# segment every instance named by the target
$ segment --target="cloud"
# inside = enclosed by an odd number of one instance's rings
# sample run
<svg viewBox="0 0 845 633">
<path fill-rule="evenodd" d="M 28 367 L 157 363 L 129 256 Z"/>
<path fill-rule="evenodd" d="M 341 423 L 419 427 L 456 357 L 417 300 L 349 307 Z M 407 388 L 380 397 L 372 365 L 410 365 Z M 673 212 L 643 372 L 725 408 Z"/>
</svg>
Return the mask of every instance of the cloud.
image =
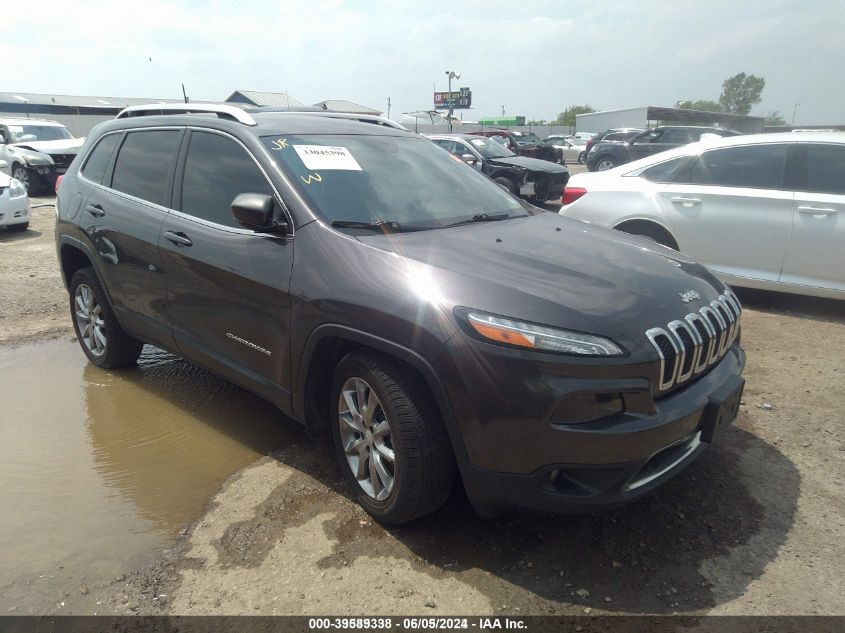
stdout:
<svg viewBox="0 0 845 633">
<path fill-rule="evenodd" d="M 509 113 L 551 119 L 568 104 L 585 103 L 607 109 L 638 105 L 672 105 L 677 99 L 718 98 L 722 81 L 739 70 L 764 76 L 768 83 L 760 109 L 791 112 L 794 102 L 801 102 L 801 121 L 837 122 L 845 85 L 832 77 L 845 49 L 838 31 L 845 18 L 845 5 L 838 1 L 818 0 L 811 9 L 782 0 L 740 3 L 644 0 L 636 3 L 577 0 L 571 2 L 466 0 L 457 5 L 344 0 L 293 2 L 270 0 L 212 1 L 81 2 L 42 0 L 37 10 L 19 3 L 6 8 L 6 23 L 15 25 L 0 42 L 0 55 L 15 62 L 5 77 L 8 90 L 120 96 L 180 97 L 182 81 L 194 100 L 224 99 L 234 88 L 285 91 L 307 104 L 326 98 L 344 98 L 382 109 L 390 96 L 394 113 L 430 107 L 433 87 L 445 89 L 448 68 L 464 73 L 458 84 L 471 86 L 476 108 L 469 117 L 497 113 L 504 104 Z"/>
</svg>

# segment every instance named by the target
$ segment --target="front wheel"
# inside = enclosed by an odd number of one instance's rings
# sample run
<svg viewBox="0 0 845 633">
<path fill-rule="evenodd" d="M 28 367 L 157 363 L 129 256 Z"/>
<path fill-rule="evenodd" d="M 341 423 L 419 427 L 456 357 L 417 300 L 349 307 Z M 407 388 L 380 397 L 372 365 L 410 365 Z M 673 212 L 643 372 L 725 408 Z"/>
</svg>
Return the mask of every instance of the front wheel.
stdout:
<svg viewBox="0 0 845 633">
<path fill-rule="evenodd" d="M 613 169 L 616 165 L 615 161 L 608 157 L 603 157 L 597 160 L 596 167 L 596 171 L 603 171 Z"/>
<path fill-rule="evenodd" d="M 509 178 L 503 177 L 498 177 L 493 180 L 502 187 L 511 193 L 516 194 L 514 183 Z"/>
<path fill-rule="evenodd" d="M 70 285 L 70 308 L 78 341 L 83 351 L 91 362 L 99 367 L 111 369 L 135 364 L 143 348 L 143 344 L 125 333 L 116 319 L 105 294 L 92 268 L 82 268 L 73 275 Z"/>
<path fill-rule="evenodd" d="M 369 352 L 355 352 L 344 358 L 337 366 L 332 388 L 332 425 L 335 448 L 345 477 L 356 499 L 368 513 L 381 522 L 393 525 L 406 522 L 435 511 L 448 497 L 454 477 L 455 464 L 446 431 L 426 388 L 415 373 L 388 357 Z"/>
<path fill-rule="evenodd" d="M 28 194 L 32 193 L 32 183 L 33 181 L 29 169 L 22 165 L 15 163 L 12 169 L 12 177 L 21 182 Z"/>
</svg>

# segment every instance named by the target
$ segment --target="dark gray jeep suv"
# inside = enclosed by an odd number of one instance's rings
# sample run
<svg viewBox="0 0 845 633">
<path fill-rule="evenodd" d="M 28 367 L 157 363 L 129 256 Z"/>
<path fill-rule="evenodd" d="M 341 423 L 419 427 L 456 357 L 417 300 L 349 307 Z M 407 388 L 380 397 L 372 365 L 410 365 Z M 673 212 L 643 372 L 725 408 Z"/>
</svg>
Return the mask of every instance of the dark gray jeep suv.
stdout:
<svg viewBox="0 0 845 633">
<path fill-rule="evenodd" d="M 276 404 L 287 415 L 313 428 L 331 428 L 341 467 L 357 499 L 376 519 L 395 524 L 432 512 L 447 498 L 457 472 L 476 511 L 489 516 L 513 507 L 549 512 L 586 511 L 625 503 L 654 489 L 692 462 L 735 417 L 743 387 L 738 300 L 714 275 L 679 253 L 635 237 L 544 212 L 517 199 L 471 167 L 428 141 L 375 118 L 361 122 L 329 114 L 291 113 L 211 105 L 133 107 L 94 129 L 58 191 L 57 247 L 78 340 L 90 361 L 103 368 L 134 364 L 144 343 L 165 348 L 232 380 Z"/>
</svg>

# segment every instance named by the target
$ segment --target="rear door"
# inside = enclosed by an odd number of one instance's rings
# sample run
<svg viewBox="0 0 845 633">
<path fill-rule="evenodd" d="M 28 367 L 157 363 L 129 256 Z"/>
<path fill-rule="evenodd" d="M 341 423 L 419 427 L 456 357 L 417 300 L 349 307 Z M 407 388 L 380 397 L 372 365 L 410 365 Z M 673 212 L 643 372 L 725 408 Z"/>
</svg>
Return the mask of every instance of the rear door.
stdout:
<svg viewBox="0 0 845 633">
<path fill-rule="evenodd" d="M 779 279 L 792 223 L 793 193 L 783 185 L 788 143 L 750 145 L 714 149 L 692 157 L 671 183 L 661 185 L 657 192 L 663 213 L 673 225 L 681 251 L 716 271 L 729 275 L 772 281 Z"/>
<path fill-rule="evenodd" d="M 276 194 L 263 169 L 242 143 L 228 134 L 213 130 L 191 129 L 181 151 L 173 205 L 176 210 L 167 215 L 161 230 L 162 267 L 167 290 L 167 319 L 172 324 L 175 341 L 182 354 L 254 390 L 287 409 L 288 385 L 278 386 L 287 378 L 290 304 L 289 284 L 293 258 L 293 241 L 291 237 L 258 233 L 236 223 L 231 213 L 231 202 L 241 193 Z M 282 207 L 277 196 L 277 211 Z"/>
<path fill-rule="evenodd" d="M 114 134 L 103 137 L 86 160 L 80 173 L 81 180 L 89 185 L 90 193 L 80 212 L 79 226 L 85 231 L 97 252 L 99 260 L 98 269 L 121 324 L 131 332 L 168 346 L 170 336 L 163 310 L 165 292 L 158 246 L 158 236 L 171 200 L 173 176 L 179 145 L 184 128 L 158 128 L 128 131 L 125 135 Z M 116 158 L 112 158 L 113 147 L 118 145 Z"/>
<path fill-rule="evenodd" d="M 781 277 L 781 282 L 845 291 L 845 144 L 829 143 L 803 143 L 798 146 L 796 162 L 799 173 L 799 190 L 795 195 L 795 212 L 793 218 L 792 231 Z"/>
</svg>

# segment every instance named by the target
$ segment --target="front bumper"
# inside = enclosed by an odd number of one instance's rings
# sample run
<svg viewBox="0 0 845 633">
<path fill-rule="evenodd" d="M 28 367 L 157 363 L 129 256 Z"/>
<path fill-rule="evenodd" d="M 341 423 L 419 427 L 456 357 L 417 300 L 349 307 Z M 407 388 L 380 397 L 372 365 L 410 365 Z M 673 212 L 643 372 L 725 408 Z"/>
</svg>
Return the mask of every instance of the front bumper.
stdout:
<svg viewBox="0 0 845 633">
<path fill-rule="evenodd" d="M 9 188 L 4 188 L 0 193 L 0 226 L 5 226 L 25 223 L 30 221 L 31 214 L 29 196 L 24 196 L 11 198 Z"/>
<path fill-rule="evenodd" d="M 711 405 L 711 397 L 728 387 L 734 389 L 743 382 L 739 377 L 745 365 L 745 353 L 736 343 L 710 371 L 688 385 L 652 402 L 652 407 L 626 406 L 625 413 L 594 422 L 566 424 L 551 421 L 548 417 L 513 419 L 507 424 L 487 424 L 482 436 L 464 432 L 468 455 L 457 457 L 467 495 L 479 514 L 491 516 L 509 509 L 519 509 L 550 513 L 576 513 L 603 510 L 628 503 L 652 491 L 680 472 L 700 455 L 714 438 L 707 427 L 705 413 Z M 590 388 L 609 392 L 624 391 L 631 386 L 630 381 L 609 378 L 605 382 L 590 380 Z M 527 414 L 535 403 L 523 402 Z"/>
</svg>

